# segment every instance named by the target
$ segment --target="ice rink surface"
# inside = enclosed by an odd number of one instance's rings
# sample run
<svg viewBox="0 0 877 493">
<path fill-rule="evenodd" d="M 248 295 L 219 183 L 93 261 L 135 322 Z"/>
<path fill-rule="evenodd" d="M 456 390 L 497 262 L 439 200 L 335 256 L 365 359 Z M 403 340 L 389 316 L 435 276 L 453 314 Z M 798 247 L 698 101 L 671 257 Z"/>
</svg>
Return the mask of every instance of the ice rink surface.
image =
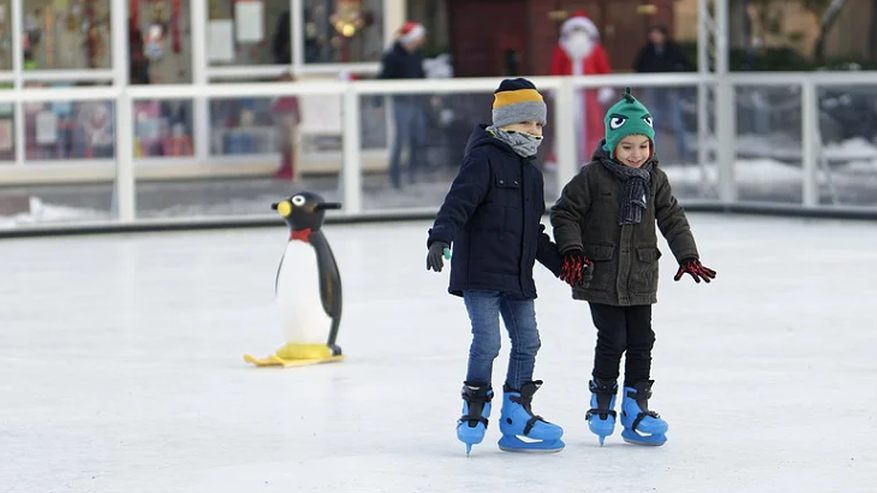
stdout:
<svg viewBox="0 0 877 493">
<path fill-rule="evenodd" d="M 670 424 L 667 445 L 655 449 L 622 443 L 618 427 L 602 449 L 584 421 L 595 334 L 586 304 L 570 300 L 568 289 L 543 268 L 537 268 L 537 313 L 543 342 L 535 374 L 546 382 L 534 399 L 534 411 L 565 428 L 566 450 L 550 455 L 509 454 L 498 450 L 498 400 L 486 438 L 467 458 L 454 433 L 470 337 L 467 316 L 461 300 L 446 294 L 448 270 L 439 275 L 424 270 L 426 222 L 327 226 L 325 230 L 340 265 L 344 291 L 344 310 L 339 342 L 349 359 L 337 364 L 290 369 L 257 369 L 244 364 L 243 353 L 266 356 L 284 343 L 273 312 L 273 277 L 287 237 L 285 227 L 227 231 L 7 240 L 0 245 L 0 492 L 211 492 L 485 492 L 489 491 L 688 492 L 873 492 L 877 486 L 877 308 L 877 227 L 874 223 L 819 221 L 691 214 L 691 220 L 704 263 L 719 272 L 711 285 L 671 281 L 676 266 L 664 241 L 659 302 L 655 309 L 654 394 L 652 405 Z M 494 388 L 502 386 L 508 346 L 504 335 L 503 352 L 494 367 Z"/>
</svg>

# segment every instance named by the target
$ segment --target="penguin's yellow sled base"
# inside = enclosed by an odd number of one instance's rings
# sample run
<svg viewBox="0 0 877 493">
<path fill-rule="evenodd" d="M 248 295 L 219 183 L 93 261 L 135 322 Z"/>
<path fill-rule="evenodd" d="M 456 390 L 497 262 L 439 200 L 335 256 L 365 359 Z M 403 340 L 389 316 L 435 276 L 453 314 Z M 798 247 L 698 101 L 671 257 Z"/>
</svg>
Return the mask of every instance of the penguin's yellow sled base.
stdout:
<svg viewBox="0 0 877 493">
<path fill-rule="evenodd" d="M 244 360 L 259 367 L 271 366 L 294 367 L 307 366 L 326 363 L 339 362 L 345 359 L 345 356 L 338 350 L 325 345 L 315 345 L 287 344 L 274 354 L 262 359 L 257 358 L 249 354 L 244 355 Z"/>
<path fill-rule="evenodd" d="M 244 360 L 259 367 L 274 366 L 293 367 L 308 366 L 312 365 L 339 362 L 345 359 L 345 355 L 334 356 L 323 359 L 286 360 L 280 358 L 275 355 L 268 356 L 268 358 L 260 359 L 248 354 L 244 355 Z"/>
</svg>

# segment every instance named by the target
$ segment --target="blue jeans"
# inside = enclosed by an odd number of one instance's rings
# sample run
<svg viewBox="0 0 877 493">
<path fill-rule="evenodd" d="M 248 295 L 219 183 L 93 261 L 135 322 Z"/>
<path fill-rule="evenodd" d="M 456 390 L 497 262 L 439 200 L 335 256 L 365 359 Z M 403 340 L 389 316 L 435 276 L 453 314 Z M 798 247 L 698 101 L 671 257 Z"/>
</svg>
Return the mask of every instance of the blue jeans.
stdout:
<svg viewBox="0 0 877 493">
<path fill-rule="evenodd" d="M 681 108 L 679 104 L 679 92 L 674 88 L 659 88 L 655 87 L 645 91 L 649 102 L 649 109 L 654 121 L 656 132 L 659 128 L 672 128 L 676 143 L 677 158 L 683 162 L 686 158 L 687 149 L 684 123 Z"/>
<path fill-rule="evenodd" d="M 473 338 L 470 348 L 466 383 L 473 385 L 490 385 L 492 381 L 492 368 L 494 359 L 499 355 L 501 340 L 499 325 L 500 313 L 508 331 L 511 344 L 511 348 L 505 384 L 513 389 L 520 390 L 523 385 L 532 380 L 536 355 L 541 345 L 537 328 L 533 300 L 516 297 L 496 291 L 466 290 L 464 294 L 464 301 L 471 321 Z"/>
<path fill-rule="evenodd" d="M 407 169 L 410 183 L 414 182 L 416 168 L 420 165 L 418 152 L 423 144 L 426 120 L 422 109 L 417 104 L 396 98 L 393 104 L 396 133 L 391 152 L 390 171 L 392 185 L 397 188 L 401 188 L 401 155 L 403 146 L 407 144 L 409 148 Z"/>
</svg>

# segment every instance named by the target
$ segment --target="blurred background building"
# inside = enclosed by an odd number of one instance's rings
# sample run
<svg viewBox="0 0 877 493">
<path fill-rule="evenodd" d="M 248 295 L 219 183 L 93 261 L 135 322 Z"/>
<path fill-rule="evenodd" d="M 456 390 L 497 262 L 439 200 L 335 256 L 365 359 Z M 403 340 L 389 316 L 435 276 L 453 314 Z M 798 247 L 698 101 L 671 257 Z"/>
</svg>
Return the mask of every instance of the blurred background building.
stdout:
<svg viewBox="0 0 877 493">
<path fill-rule="evenodd" d="M 632 73 L 638 55 L 648 44 L 650 28 L 662 26 L 690 63 L 677 70 L 697 71 L 699 0 L 0 0 L 0 86 L 6 89 L 143 86 L 201 87 L 231 83 L 360 80 L 375 79 L 381 71 L 381 60 L 409 20 L 423 25 L 426 33 L 421 49 L 426 78 L 529 76 L 549 75 L 564 23 L 579 10 L 593 22 L 613 73 Z M 64 210 L 88 210 L 92 217 L 104 217 L 114 209 L 113 183 L 120 131 L 132 132 L 141 216 L 255 212 L 258 196 L 297 185 L 337 191 L 344 149 L 341 94 L 290 97 L 208 97 L 139 99 L 134 102 L 131 129 L 116 129 L 116 100 L 0 100 L 0 197 L 0 205 L 0 214 L 14 223 L 33 216 L 37 203 L 55 203 Z M 877 0 L 729 0 L 728 5 L 729 70 L 733 72 L 852 71 L 877 70 Z M 377 207 L 401 207 L 437 200 L 455 170 L 471 126 L 490 118 L 491 91 L 480 90 L 469 93 L 437 93 L 421 98 L 425 133 L 418 142 L 421 179 L 409 189 L 387 190 L 390 155 L 396 133 L 389 93 L 360 96 L 359 156 L 365 201 Z M 735 97 L 738 158 L 769 158 L 784 167 L 800 167 L 802 104 L 797 86 L 738 86 Z M 877 149 L 877 89 L 859 84 L 847 87 L 835 84 L 818 88 L 820 146 L 842 150 L 819 154 L 829 164 L 851 153 L 868 160 Z M 666 165 L 696 165 L 699 146 L 710 145 L 698 125 L 696 84 L 680 85 L 660 94 L 643 91 L 647 98 L 670 101 L 659 132 Z M 801 197 L 783 192 L 780 186 L 754 195 L 768 200 L 795 201 Z M 554 155 L 552 126 L 541 159 L 551 173 Z M 698 182 L 688 192 L 696 197 L 709 196 Z M 856 192 L 847 200 L 858 203 L 868 194 Z"/>
</svg>

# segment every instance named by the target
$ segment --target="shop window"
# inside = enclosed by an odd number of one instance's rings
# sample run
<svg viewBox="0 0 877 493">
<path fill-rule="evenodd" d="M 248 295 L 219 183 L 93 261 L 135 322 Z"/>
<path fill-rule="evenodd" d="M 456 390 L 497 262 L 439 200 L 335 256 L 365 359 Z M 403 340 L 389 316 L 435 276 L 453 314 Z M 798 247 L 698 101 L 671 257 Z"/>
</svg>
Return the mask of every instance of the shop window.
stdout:
<svg viewBox="0 0 877 493">
<path fill-rule="evenodd" d="M 291 64 L 289 0 L 251 0 L 245 1 L 207 0 L 208 16 L 207 35 L 207 56 L 210 66 L 242 66 L 284 64 Z"/>
<path fill-rule="evenodd" d="M 12 70 L 12 40 L 11 33 L 12 29 L 11 8 L 11 0 L 0 0 L 0 71 L 7 71 Z"/>
<path fill-rule="evenodd" d="M 30 102 L 22 104 L 25 115 L 25 159 L 29 161 L 38 160 L 104 159 L 113 159 L 115 150 L 115 139 L 114 104 L 110 101 L 88 101 L 58 102 Z"/>
<path fill-rule="evenodd" d="M 192 82 L 192 55 L 190 37 L 190 0 L 129 0 L 130 15 L 128 28 L 129 40 L 129 75 L 131 84 L 186 84 Z"/>
<path fill-rule="evenodd" d="M 304 0 L 304 51 L 305 63 L 375 62 L 380 60 L 384 48 L 383 29 L 383 0 Z"/>
<path fill-rule="evenodd" d="M 189 157 L 194 155 L 193 128 L 193 105 L 191 101 L 169 100 L 142 100 L 134 102 L 134 152 L 135 158 L 153 157 Z"/>
<path fill-rule="evenodd" d="M 110 0 L 22 0 L 23 14 L 23 36 L 24 66 L 25 70 L 44 69 L 66 69 L 71 70 L 94 69 L 110 69 L 111 62 Z"/>
<path fill-rule="evenodd" d="M 15 109 L 13 103 L 0 103 L 0 165 L 5 164 L 11 164 L 15 158 L 14 137 L 14 113 Z M 0 89 L 11 89 L 11 84 L 0 84 Z"/>
</svg>

